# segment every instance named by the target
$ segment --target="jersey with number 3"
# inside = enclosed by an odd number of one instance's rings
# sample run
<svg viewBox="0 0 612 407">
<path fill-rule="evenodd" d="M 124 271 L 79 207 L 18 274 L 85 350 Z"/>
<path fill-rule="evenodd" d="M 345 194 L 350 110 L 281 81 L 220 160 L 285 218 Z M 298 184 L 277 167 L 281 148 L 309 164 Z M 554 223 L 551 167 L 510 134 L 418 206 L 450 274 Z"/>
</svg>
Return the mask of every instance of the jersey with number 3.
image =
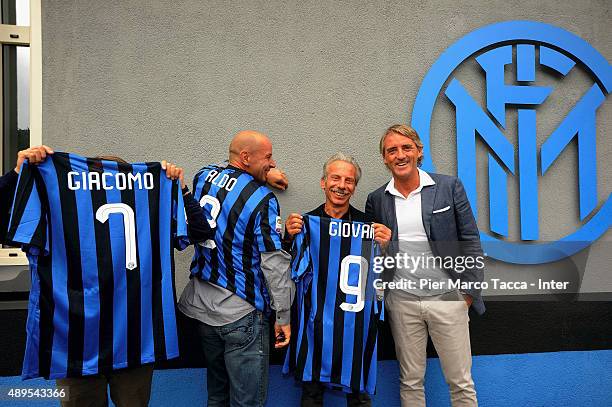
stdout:
<svg viewBox="0 0 612 407">
<path fill-rule="evenodd" d="M 32 280 L 29 301 L 26 350 L 22 373 L 24 379 L 36 377 L 56 378 L 86 376 L 177 357 L 179 351 L 175 316 L 174 271 L 173 249 L 183 249 L 188 244 L 184 207 L 178 183 L 167 178 L 159 163 L 122 164 L 112 161 L 86 158 L 71 154 L 57 152 L 38 165 L 24 164 L 21 170 L 11 216 L 8 239 L 15 244 L 21 245 L 28 255 Z"/>
<path fill-rule="evenodd" d="M 270 189 L 264 184 L 258 182 L 248 173 L 238 168 L 231 166 L 210 165 L 200 170 L 194 178 L 194 196 L 199 202 L 210 225 L 216 228 L 214 239 L 196 245 L 191 267 L 192 276 L 229 290 L 261 311 L 267 313 L 270 309 L 270 301 L 260 265 L 261 253 L 281 250 L 281 222 L 278 201 Z"/>
<path fill-rule="evenodd" d="M 302 230 L 295 238 L 292 251 L 292 275 L 297 285 L 297 296 L 292 315 L 292 339 L 283 370 L 286 374 L 293 370 L 298 380 L 320 382 L 349 391 L 374 393 L 376 382 L 377 342 L 378 322 L 383 316 L 383 308 L 374 286 L 374 280 L 379 276 L 372 271 L 376 246 L 373 239 L 372 223 L 353 222 L 308 215 L 303 215 L 304 223 Z"/>
</svg>

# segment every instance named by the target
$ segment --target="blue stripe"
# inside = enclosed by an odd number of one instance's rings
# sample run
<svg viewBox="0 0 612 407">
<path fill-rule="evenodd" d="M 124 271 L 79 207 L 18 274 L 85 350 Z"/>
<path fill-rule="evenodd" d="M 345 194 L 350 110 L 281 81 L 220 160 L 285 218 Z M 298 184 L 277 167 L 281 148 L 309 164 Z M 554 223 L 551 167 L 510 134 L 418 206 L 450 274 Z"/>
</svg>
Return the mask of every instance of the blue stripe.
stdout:
<svg viewBox="0 0 612 407">
<path fill-rule="evenodd" d="M 302 231 L 295 236 L 293 246 L 297 249 L 294 254 L 291 265 L 292 279 L 296 280 L 296 295 L 295 302 L 297 310 L 297 315 L 299 319 L 297 337 L 290 343 L 288 351 L 286 353 L 285 361 L 283 367 L 283 373 L 286 374 L 290 372 L 290 364 L 297 365 L 302 344 L 302 340 L 304 329 L 304 322 L 305 316 L 304 307 L 305 293 L 307 289 L 307 279 L 301 277 L 303 276 L 295 272 L 297 270 L 305 270 L 306 266 L 310 260 L 307 256 L 308 250 L 303 247 L 304 236 L 309 232 L 307 221 Z M 290 360 L 292 348 L 295 348 L 295 356 L 294 360 Z M 293 321 L 294 325 L 297 322 Z"/>
<path fill-rule="evenodd" d="M 18 174 L 17 185 L 13 194 L 13 205 L 16 203 L 17 199 L 16 200 L 18 190 L 21 185 L 21 180 L 24 175 L 24 170 L 27 166 L 28 164 L 28 160 L 26 159 L 22 164 L 22 165 Z M 8 222 L 9 228 L 13 223 L 13 217 L 14 213 L 12 209 L 11 212 L 9 216 L 9 224 Z"/>
<path fill-rule="evenodd" d="M 205 248 L 199 245 L 196 245 L 193 260 L 196 261 L 195 269 L 191 270 L 192 274 L 199 274 L 199 278 L 208 281 L 211 274 L 211 256 L 218 255 L 218 250 L 216 251 Z M 212 169 L 202 172 L 197 180 L 196 194 L 195 196 L 198 200 L 202 198 L 200 195 L 204 185 L 206 177 Z M 216 185 L 212 184 L 207 194 L 205 194 L 215 198 L 219 189 Z M 207 217 L 210 217 L 210 209 L 207 205 L 203 209 Z M 197 261 L 202 256 L 206 259 L 204 263 L 201 267 Z M 218 228 L 214 240 L 218 247 Z"/>
<path fill-rule="evenodd" d="M 260 232 L 256 234 L 249 270 L 244 270 L 242 262 L 243 247 L 247 224 L 254 210 L 261 201 L 270 191 L 265 187 L 259 187 L 248 198 L 236 222 L 230 225 L 228 223 L 232 208 L 246 187 L 252 182 L 253 178 L 247 174 L 240 174 L 231 191 L 226 194 L 221 206 L 221 210 L 216 219 L 216 231 L 214 239 L 217 250 L 212 250 L 196 245 L 191 273 L 204 280 L 210 280 L 212 269 L 212 256 L 216 256 L 218 278 L 215 284 L 221 287 L 227 288 L 227 275 L 228 271 L 223 248 L 228 247 L 231 252 L 231 266 L 233 266 L 235 279 L 235 294 L 246 299 L 246 273 L 254 273 L 255 289 L 254 307 L 264 312 L 269 301 L 260 268 L 260 253 L 265 246 Z M 203 188 L 207 184 L 206 177 L 214 168 L 201 171 L 194 181 L 197 198 L 201 198 Z M 221 189 L 216 185 L 211 183 L 207 195 L 217 198 Z M 232 242 L 223 240 L 228 227 L 233 228 Z M 233 174 L 235 169 L 224 169 L 215 176 L 221 178 L 225 174 Z M 204 212 L 210 212 L 207 205 Z M 280 249 L 280 239 L 278 243 Z"/>
<path fill-rule="evenodd" d="M 365 385 L 365 389 L 369 394 L 374 394 L 376 388 L 377 376 L 377 338 L 376 340 L 373 351 L 368 377 L 368 381 Z M 363 382 L 363 375 L 362 373 L 361 385 L 362 389 L 364 385 Z M 365 344 L 365 339 L 364 342 Z"/>
<path fill-rule="evenodd" d="M 40 377 L 39 366 L 40 321 L 40 281 L 38 275 L 38 256 L 28 255 L 28 260 L 30 265 L 31 277 L 31 283 L 28 306 L 28 312 L 26 326 L 27 339 L 24 360 L 22 368 L 22 378 Z"/>
<path fill-rule="evenodd" d="M 84 327 L 83 370 L 89 373 L 98 372 L 99 345 L 99 327 L 100 305 L 96 240 L 91 236 L 94 229 L 94 218 L 91 192 L 82 188 L 74 190 L 76 201 L 82 276 L 84 311 Z M 87 164 L 81 157 L 70 154 L 69 159 L 72 170 L 79 172 L 88 172 Z"/>
<path fill-rule="evenodd" d="M 52 246 L 52 265 L 53 299 L 54 303 L 53 324 L 54 328 L 50 372 L 50 376 L 57 377 L 65 377 L 67 372 L 68 350 L 68 342 L 69 308 L 67 288 L 67 268 L 66 251 L 64 237 L 63 222 L 57 174 L 52 160 L 47 160 L 37 167 L 45 180 L 49 202 L 50 217 L 53 221 Z"/>
<path fill-rule="evenodd" d="M 40 200 L 37 189 L 36 184 L 32 179 L 32 189 L 28 198 L 26 206 L 17 228 L 14 236 L 12 240 L 16 242 L 29 244 L 33 238 L 42 216 Z M 11 219 L 13 214 L 11 211 Z"/>
<path fill-rule="evenodd" d="M 261 233 L 257 233 L 256 239 L 254 239 L 252 250 L 253 255 L 251 261 L 251 269 L 254 270 L 258 269 L 260 266 L 259 246 L 263 244 L 263 238 Z M 262 290 L 261 279 L 255 276 L 254 285 L 255 305 L 257 309 L 261 310 L 265 309 L 264 308 L 265 301 L 262 295 Z M 260 215 L 261 214 L 257 214 L 256 224 L 258 224 Z"/>
<path fill-rule="evenodd" d="M 154 350 L 153 323 L 152 300 L 152 250 L 150 228 L 148 190 L 141 188 L 135 188 L 134 191 L 137 234 L 139 268 L 140 272 L 140 289 L 141 325 L 140 329 L 141 337 L 141 362 L 145 363 L 155 359 Z M 143 174 L 147 172 L 147 168 L 146 164 L 133 164 L 133 174 Z"/>
<path fill-rule="evenodd" d="M 333 334 L 334 315 L 336 307 L 336 293 L 339 288 L 338 282 L 339 278 L 340 251 L 341 241 L 341 237 L 337 235 L 335 236 L 330 236 L 329 253 L 327 272 L 327 281 L 325 299 L 323 314 L 323 328 L 322 349 L 323 355 L 321 367 L 321 377 L 330 377 L 332 364 L 331 361 L 331 356 L 333 352 L 333 343 L 334 339 Z M 334 222 L 339 223 L 341 222 L 330 218 L 330 224 Z"/>
<path fill-rule="evenodd" d="M 233 260 L 234 271 L 236 269 L 236 277 L 235 279 L 236 291 L 246 297 L 246 273 L 255 273 L 254 279 L 255 283 L 255 296 L 256 308 L 263 311 L 264 305 L 264 301 L 260 291 L 261 287 L 258 283 L 260 278 L 257 274 L 260 269 L 260 257 L 258 249 L 258 242 L 256 238 L 251 245 L 252 252 L 250 270 L 243 270 L 242 258 L 243 250 L 243 244 L 246 232 L 246 227 L 253 212 L 257 206 L 261 201 L 261 197 L 258 190 L 248 198 L 238 219 L 232 244 Z"/>
<path fill-rule="evenodd" d="M 312 327 L 314 326 L 314 319 L 317 313 L 318 305 L 317 301 L 318 295 L 318 285 L 319 273 L 313 273 L 311 293 L 312 310 L 308 316 L 307 332 L 308 348 L 304 371 L 304 381 L 312 380 L 312 368 L 314 339 L 314 331 Z M 317 266 L 318 268 L 319 260 L 320 235 L 318 232 L 320 229 L 320 217 L 308 217 L 308 223 L 311 231 L 310 235 L 309 248 L 311 255 L 312 264 Z"/>
<path fill-rule="evenodd" d="M 248 273 L 252 271 L 256 272 L 256 269 L 251 268 L 251 270 L 243 270 L 242 257 L 244 249 L 243 244 L 245 239 L 246 227 L 253 211 L 259 202 L 255 199 L 256 192 L 249 197 L 242 210 L 234 227 L 234 234 L 232 243 L 232 264 L 235 271 L 236 271 L 235 276 L 236 291 L 245 295 L 245 273 Z M 256 250 L 255 252 L 254 250 L 252 258 L 258 258 Z M 250 265 L 254 265 L 254 260 Z M 233 199 L 235 200 L 239 194 Z"/>
<path fill-rule="evenodd" d="M 171 358 L 177 356 L 179 352 L 178 345 L 173 288 L 172 273 L 171 274 L 173 249 L 170 241 L 171 233 L 171 203 L 172 181 L 162 174 L 159 181 L 160 185 L 159 210 L 160 216 L 159 228 L 160 236 L 160 254 L 162 274 L 162 299 L 163 317 L 166 348 L 166 357 Z"/>
<path fill-rule="evenodd" d="M 276 221 L 280 214 L 280 210 L 276 198 L 271 198 L 269 202 L 269 209 L 268 213 L 269 219 L 268 219 L 271 230 L 271 234 L 270 238 L 271 238 L 275 245 L 275 250 L 281 250 L 282 246 L 280 233 L 276 229 Z M 264 187 L 268 192 L 269 192 L 268 188 Z"/>
<path fill-rule="evenodd" d="M 113 268 L 113 282 L 114 286 L 113 299 L 113 367 L 125 367 L 127 364 L 127 345 L 128 329 L 127 306 L 127 288 L 125 248 L 125 232 L 123 224 L 123 215 L 117 213 L 109 214 L 108 218 Z M 106 190 L 107 203 L 121 203 L 121 192 L 114 188 L 115 184 L 115 178 L 114 177 L 107 177 L 107 185 L 112 187 Z M 118 166 L 116 162 L 110 161 L 102 161 L 103 165 L 104 171 L 114 174 L 118 172 Z"/>
<path fill-rule="evenodd" d="M 217 219 L 217 225 L 216 242 L 218 250 L 219 262 L 219 277 L 217 284 L 223 287 L 227 287 L 227 269 L 225 261 L 223 247 L 229 244 L 231 247 L 233 262 L 236 272 L 242 269 L 241 263 L 236 269 L 236 265 L 242 260 L 242 242 L 244 239 L 244 226 L 241 228 L 239 223 L 244 222 L 243 213 L 241 213 L 236 224 L 228 225 L 227 221 L 231 214 L 231 210 L 244 188 L 250 182 L 250 178 L 242 175 L 237 178 L 237 181 L 231 192 L 228 192 L 221 206 L 221 210 Z M 227 227 L 234 228 L 234 236 L 238 238 L 240 242 L 237 246 L 232 242 L 227 242 L 223 240 Z M 226 174 L 228 171 L 224 171 Z"/>
</svg>

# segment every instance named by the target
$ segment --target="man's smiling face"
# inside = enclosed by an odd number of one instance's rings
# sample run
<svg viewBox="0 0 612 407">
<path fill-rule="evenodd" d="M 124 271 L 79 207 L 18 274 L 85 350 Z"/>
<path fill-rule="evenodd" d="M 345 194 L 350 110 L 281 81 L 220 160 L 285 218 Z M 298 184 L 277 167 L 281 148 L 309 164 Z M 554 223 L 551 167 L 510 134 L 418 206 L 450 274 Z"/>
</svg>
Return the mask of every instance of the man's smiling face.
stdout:
<svg viewBox="0 0 612 407">
<path fill-rule="evenodd" d="M 325 193 L 327 203 L 337 207 L 348 205 L 349 201 L 355 190 L 356 184 L 356 168 L 351 164 L 344 161 L 335 161 L 327 166 L 327 175 L 325 179 L 321 179 L 321 187 Z"/>
<path fill-rule="evenodd" d="M 408 137 L 397 133 L 391 132 L 384 138 L 384 152 L 383 159 L 385 164 L 392 173 L 394 178 L 400 180 L 411 179 L 417 170 L 417 164 L 422 154 L 422 148 L 417 147 L 414 141 Z"/>
</svg>

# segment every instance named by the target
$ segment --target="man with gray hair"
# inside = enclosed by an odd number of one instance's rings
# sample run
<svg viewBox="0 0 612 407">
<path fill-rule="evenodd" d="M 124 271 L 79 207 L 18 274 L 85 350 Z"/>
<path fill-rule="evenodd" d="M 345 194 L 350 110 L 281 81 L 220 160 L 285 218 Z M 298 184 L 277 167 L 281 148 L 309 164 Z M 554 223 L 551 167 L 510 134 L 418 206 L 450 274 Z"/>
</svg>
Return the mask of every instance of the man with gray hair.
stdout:
<svg viewBox="0 0 612 407">
<path fill-rule="evenodd" d="M 325 202 L 315 209 L 306 214 L 326 218 L 334 218 L 349 221 L 366 222 L 373 221 L 365 213 L 353 207 L 349 202 L 361 177 L 361 168 L 353 157 L 340 153 L 335 153 L 324 164 L 320 185 L 325 195 Z M 303 381 L 301 406 L 322 406 L 324 386 L 320 381 Z M 304 224 L 302 215 L 296 213 L 291 213 L 286 221 L 285 239 L 282 244 L 287 251 L 290 247 L 294 236 L 300 232 Z M 371 400 L 367 393 L 352 392 L 346 394 L 348 406 L 371 406 Z M 373 223 L 374 237 L 380 244 L 387 244 L 391 237 L 391 230 L 382 224 Z"/>
</svg>

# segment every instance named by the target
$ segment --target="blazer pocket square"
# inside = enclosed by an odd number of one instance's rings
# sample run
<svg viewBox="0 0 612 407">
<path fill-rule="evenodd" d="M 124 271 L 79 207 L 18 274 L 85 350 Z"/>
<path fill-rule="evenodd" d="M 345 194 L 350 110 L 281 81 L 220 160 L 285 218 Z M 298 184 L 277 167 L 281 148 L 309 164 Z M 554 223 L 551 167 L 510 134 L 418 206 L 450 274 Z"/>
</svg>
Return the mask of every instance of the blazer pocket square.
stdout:
<svg viewBox="0 0 612 407">
<path fill-rule="evenodd" d="M 450 206 L 446 206 L 446 207 L 436 210 L 435 209 L 432 213 L 434 214 L 444 212 L 450 209 Z"/>
</svg>

